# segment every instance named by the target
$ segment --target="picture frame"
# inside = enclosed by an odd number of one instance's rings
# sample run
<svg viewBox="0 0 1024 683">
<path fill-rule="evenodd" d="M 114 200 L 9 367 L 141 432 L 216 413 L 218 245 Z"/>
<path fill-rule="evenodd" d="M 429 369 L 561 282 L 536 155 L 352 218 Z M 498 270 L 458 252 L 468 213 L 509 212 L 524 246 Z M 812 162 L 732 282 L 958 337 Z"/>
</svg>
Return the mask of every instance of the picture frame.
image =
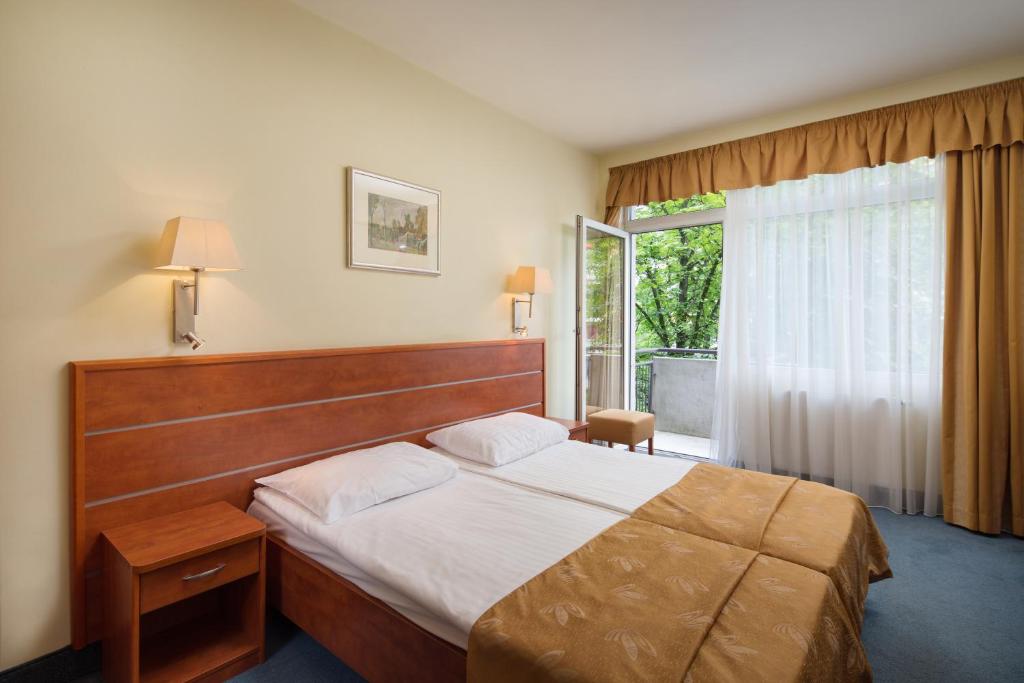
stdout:
<svg viewBox="0 0 1024 683">
<path fill-rule="evenodd" d="M 353 268 L 392 271 L 433 276 L 440 276 L 440 191 L 349 166 L 347 176 L 348 198 L 348 265 Z"/>
</svg>

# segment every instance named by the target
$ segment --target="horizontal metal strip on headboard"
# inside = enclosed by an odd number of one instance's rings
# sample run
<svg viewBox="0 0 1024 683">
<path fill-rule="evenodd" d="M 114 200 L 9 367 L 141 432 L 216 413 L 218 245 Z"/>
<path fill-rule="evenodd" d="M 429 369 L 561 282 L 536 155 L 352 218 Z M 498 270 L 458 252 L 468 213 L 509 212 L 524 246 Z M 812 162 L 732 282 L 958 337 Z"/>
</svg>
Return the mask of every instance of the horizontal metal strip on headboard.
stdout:
<svg viewBox="0 0 1024 683">
<path fill-rule="evenodd" d="M 458 420 L 382 436 L 374 439 L 345 444 L 322 450 L 290 456 L 282 459 L 262 463 L 192 479 L 168 484 L 88 502 L 83 506 L 87 509 L 132 498 L 246 472 L 271 466 L 283 465 L 287 463 L 349 449 L 398 438 L 425 431 L 431 431 L 458 424 L 467 420 Z M 478 416 L 473 419 L 480 419 L 517 411 L 538 407 L 541 403 L 538 402 Z M 534 374 L 538 374 L 532 372 L 503 376 L 507 377 Z M 363 396 L 375 396 L 396 392 L 388 391 Z M 460 384 L 466 382 L 454 382 L 432 386 L 446 386 L 450 384 Z M 245 413 L 262 411 L 262 409 L 241 412 Z M 328 401 L 345 399 L 328 399 Z M 180 422 L 184 420 L 176 420 L 172 422 Z M 471 382 L 480 380 L 467 380 Z"/>
<path fill-rule="evenodd" d="M 543 374 L 540 370 L 515 373 L 409 387 L 381 391 L 282 404 L 184 418 L 180 418 L 84 432 L 85 437 L 114 433 L 139 430 L 176 424 L 197 422 L 226 417 L 230 417 L 268 412 L 285 409 L 323 404 L 425 390 L 450 386 L 476 383 L 525 376 Z"/>
<path fill-rule="evenodd" d="M 82 374 L 82 429 L 89 431 L 238 410 L 430 384 L 544 369 L 544 343 L 508 340 L 499 341 L 263 353 L 78 362 L 74 368 Z"/>
<path fill-rule="evenodd" d="M 85 437 L 84 450 L 86 454 L 84 503 L 279 459 L 288 455 L 318 451 L 416 428 L 461 419 L 543 401 L 543 374 L 530 374 L 487 381 L 400 392 L 378 396 L 218 418 Z"/>
</svg>

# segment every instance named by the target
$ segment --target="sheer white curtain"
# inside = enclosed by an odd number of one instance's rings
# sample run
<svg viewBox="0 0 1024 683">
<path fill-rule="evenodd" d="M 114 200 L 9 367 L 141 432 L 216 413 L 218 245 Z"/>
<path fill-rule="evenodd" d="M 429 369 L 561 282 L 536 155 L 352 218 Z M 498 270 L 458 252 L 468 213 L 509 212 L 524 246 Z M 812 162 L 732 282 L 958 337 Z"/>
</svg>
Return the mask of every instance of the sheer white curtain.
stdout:
<svg viewBox="0 0 1024 683">
<path fill-rule="evenodd" d="M 940 511 L 940 392 L 944 242 L 943 161 L 925 159 L 729 192 L 724 237 L 724 260 L 717 399 L 713 439 L 714 453 L 725 464 L 802 477 L 855 492 L 872 505 L 935 515 Z"/>
</svg>

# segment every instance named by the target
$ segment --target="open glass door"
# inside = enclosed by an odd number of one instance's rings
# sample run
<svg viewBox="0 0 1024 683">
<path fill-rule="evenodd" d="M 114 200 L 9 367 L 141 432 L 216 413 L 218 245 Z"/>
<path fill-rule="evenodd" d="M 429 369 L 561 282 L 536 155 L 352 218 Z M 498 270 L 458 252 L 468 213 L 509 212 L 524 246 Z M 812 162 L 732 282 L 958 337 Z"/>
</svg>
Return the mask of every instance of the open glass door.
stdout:
<svg viewBox="0 0 1024 683">
<path fill-rule="evenodd" d="M 624 231 L 578 216 L 577 221 L 577 324 L 576 419 L 582 419 L 596 410 L 611 408 L 629 408 L 632 343 L 632 270 L 633 266 L 631 236 Z"/>
</svg>

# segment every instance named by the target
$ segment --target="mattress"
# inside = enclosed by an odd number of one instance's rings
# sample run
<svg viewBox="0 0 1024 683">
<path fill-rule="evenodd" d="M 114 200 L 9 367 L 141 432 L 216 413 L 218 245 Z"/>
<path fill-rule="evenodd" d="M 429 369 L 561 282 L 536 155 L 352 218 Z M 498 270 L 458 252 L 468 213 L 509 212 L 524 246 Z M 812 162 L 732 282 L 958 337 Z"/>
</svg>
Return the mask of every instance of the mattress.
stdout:
<svg viewBox="0 0 1024 683">
<path fill-rule="evenodd" d="M 503 597 L 625 517 L 617 512 L 516 486 L 461 470 L 452 480 L 431 489 L 380 504 L 327 525 L 282 494 L 264 487 L 257 490 L 249 512 L 266 523 L 270 531 L 283 538 L 287 543 L 389 605 L 426 630 L 462 648 L 467 647 L 470 630 L 479 616 Z"/>
<path fill-rule="evenodd" d="M 625 514 L 630 514 L 649 500 L 682 479 L 698 463 L 688 460 L 635 454 L 576 441 L 568 440 L 542 450 L 535 454 L 499 467 L 492 467 L 459 457 L 440 448 L 431 449 L 455 461 L 462 470 L 539 491 L 543 491 L 610 509 Z"/>
</svg>

